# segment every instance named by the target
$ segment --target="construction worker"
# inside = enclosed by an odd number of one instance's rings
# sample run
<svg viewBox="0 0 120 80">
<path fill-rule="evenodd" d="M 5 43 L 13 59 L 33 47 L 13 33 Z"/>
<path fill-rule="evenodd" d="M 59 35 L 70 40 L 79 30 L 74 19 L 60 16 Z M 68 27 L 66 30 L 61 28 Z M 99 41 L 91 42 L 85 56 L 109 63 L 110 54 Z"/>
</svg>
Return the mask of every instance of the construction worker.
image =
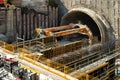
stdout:
<svg viewBox="0 0 120 80">
<path fill-rule="evenodd" d="M 10 7 L 8 6 L 12 5 L 11 0 L 0 0 L 0 7 Z"/>
<path fill-rule="evenodd" d="M 4 4 L 4 0 L 0 0 L 0 7 L 5 7 Z"/>
<path fill-rule="evenodd" d="M 37 28 L 36 28 L 32 37 L 33 39 L 36 38 L 42 38 L 46 37 L 46 33 L 45 35 L 43 29 Z"/>
</svg>

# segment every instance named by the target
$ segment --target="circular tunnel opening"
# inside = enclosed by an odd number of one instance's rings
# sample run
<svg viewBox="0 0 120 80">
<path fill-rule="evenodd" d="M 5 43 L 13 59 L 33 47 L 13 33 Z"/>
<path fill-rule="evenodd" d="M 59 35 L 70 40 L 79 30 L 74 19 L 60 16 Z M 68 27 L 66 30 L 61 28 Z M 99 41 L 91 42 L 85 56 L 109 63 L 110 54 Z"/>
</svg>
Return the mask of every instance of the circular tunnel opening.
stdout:
<svg viewBox="0 0 120 80">
<path fill-rule="evenodd" d="M 95 21 L 87 14 L 83 12 L 79 11 L 71 11 L 71 12 L 67 14 L 63 17 L 61 25 L 62 24 L 63 25 L 67 25 L 71 23 L 75 23 L 78 24 L 78 23 L 83 25 L 87 25 L 93 34 L 94 37 L 97 38 L 97 41 L 101 41 L 101 36 L 99 28 Z"/>
</svg>

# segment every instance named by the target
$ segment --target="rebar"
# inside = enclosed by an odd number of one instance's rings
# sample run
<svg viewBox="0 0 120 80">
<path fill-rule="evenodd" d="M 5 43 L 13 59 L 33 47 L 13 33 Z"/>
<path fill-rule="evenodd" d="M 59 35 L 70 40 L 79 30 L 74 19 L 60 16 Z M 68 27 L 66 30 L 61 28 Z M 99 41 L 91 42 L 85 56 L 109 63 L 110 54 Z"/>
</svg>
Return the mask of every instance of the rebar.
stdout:
<svg viewBox="0 0 120 80">
<path fill-rule="evenodd" d="M 102 44 L 97 44 L 87 47 L 85 47 L 79 50 L 77 50 L 73 52 L 69 52 L 65 54 L 63 54 L 59 56 L 51 58 L 51 60 L 55 61 L 56 62 L 62 63 L 63 64 L 67 64 L 71 62 L 81 58 L 90 54 L 91 53 L 96 52 L 100 50 L 101 50 L 102 46 Z"/>
</svg>

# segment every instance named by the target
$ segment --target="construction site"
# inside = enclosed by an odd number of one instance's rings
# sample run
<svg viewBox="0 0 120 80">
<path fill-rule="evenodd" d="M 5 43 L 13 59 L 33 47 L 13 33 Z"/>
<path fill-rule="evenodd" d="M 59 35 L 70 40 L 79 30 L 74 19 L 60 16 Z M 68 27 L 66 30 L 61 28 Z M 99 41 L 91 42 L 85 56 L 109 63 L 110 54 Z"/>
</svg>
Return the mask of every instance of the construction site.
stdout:
<svg viewBox="0 0 120 80">
<path fill-rule="evenodd" d="M 0 80 L 120 80 L 120 0 L 0 0 Z"/>
</svg>

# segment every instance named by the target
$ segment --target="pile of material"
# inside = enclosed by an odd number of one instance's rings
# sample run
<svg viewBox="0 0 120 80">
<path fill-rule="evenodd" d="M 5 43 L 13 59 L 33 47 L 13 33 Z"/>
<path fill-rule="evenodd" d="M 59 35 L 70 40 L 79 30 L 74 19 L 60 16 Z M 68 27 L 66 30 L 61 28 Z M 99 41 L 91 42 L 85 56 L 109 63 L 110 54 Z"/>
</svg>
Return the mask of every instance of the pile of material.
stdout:
<svg viewBox="0 0 120 80">
<path fill-rule="evenodd" d="M 96 44 L 85 48 L 83 48 L 79 50 L 77 50 L 73 52 L 69 52 L 56 57 L 51 58 L 51 60 L 52 60 L 59 63 L 66 64 L 70 63 L 71 62 L 82 58 L 83 57 L 87 56 L 89 54 L 100 51 L 102 47 L 102 45 L 100 44 Z"/>
</svg>

